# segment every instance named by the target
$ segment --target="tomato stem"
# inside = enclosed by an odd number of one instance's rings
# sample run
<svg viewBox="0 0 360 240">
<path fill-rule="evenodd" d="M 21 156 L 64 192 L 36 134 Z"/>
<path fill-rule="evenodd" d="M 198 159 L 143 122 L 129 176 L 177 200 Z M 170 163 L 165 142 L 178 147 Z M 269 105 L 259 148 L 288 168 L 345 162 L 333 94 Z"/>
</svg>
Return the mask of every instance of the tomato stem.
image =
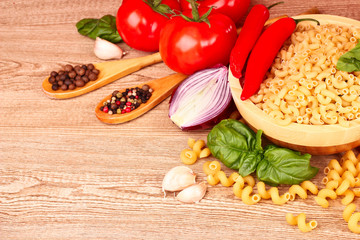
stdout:
<svg viewBox="0 0 360 240">
<path fill-rule="evenodd" d="M 160 5 L 162 1 L 163 0 L 153 0 L 152 2 L 154 7 L 156 7 Z"/>
<path fill-rule="evenodd" d="M 143 0 L 146 4 L 152 8 L 152 10 L 158 13 L 167 18 L 169 18 L 170 17 L 166 15 L 168 14 L 175 14 L 173 10 L 167 5 L 165 4 L 161 4 L 162 0 Z"/>
<path fill-rule="evenodd" d="M 207 23 L 209 27 L 211 27 L 210 23 L 208 19 L 208 17 L 210 14 L 213 8 L 214 7 L 210 7 L 210 8 L 206 13 L 201 16 L 200 15 L 198 9 L 198 5 L 195 0 L 185 0 L 187 1 L 191 4 L 192 12 L 192 18 L 186 16 L 182 14 L 178 15 L 179 16 L 180 16 L 187 21 L 192 22 L 199 22 L 199 23 L 203 22 Z"/>
</svg>

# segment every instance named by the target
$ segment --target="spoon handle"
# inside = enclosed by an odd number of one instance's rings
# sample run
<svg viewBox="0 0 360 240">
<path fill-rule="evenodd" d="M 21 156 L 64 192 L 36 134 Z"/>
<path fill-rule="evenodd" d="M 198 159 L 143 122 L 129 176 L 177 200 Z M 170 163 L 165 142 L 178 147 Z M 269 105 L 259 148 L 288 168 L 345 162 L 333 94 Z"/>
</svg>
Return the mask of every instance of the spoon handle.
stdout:
<svg viewBox="0 0 360 240">
<path fill-rule="evenodd" d="M 118 60 L 117 61 L 103 62 L 95 64 L 96 68 L 100 70 L 99 78 L 103 78 L 104 80 L 98 82 L 102 82 L 97 84 L 101 85 L 99 87 L 103 86 L 116 80 L 139 70 L 147 66 L 149 66 L 162 61 L 161 57 L 159 52 L 152 54 L 137 58 Z"/>
<path fill-rule="evenodd" d="M 78 88 L 74 90 L 68 90 L 64 91 L 60 90 L 54 91 L 52 89 L 52 85 L 48 81 L 48 77 L 44 80 L 42 85 L 43 91 L 49 98 L 61 99 L 65 99 L 75 97 L 90 92 L 110 83 L 120 78 L 130 74 L 143 68 L 154 64 L 162 61 L 161 57 L 159 52 L 153 54 L 137 58 L 127 59 L 123 59 L 115 61 L 109 61 L 93 64 L 100 72 L 97 80 L 88 82 L 84 87 Z"/>
</svg>

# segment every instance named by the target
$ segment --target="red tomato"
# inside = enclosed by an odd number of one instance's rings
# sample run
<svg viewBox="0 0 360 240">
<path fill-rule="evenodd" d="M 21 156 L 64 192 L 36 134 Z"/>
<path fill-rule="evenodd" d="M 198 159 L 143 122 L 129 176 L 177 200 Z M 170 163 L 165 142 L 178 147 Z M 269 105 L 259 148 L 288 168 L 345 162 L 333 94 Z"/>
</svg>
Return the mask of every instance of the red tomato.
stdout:
<svg viewBox="0 0 360 240">
<path fill-rule="evenodd" d="M 117 13 L 116 21 L 117 29 L 119 33 L 122 38 L 129 46 L 138 50 L 153 52 L 159 50 L 159 39 L 161 30 L 165 24 L 169 19 L 159 13 L 154 11 L 149 5 L 142 0 L 126 0 L 128 1 L 123 1 L 123 3 L 120 7 Z M 164 4 L 168 6 L 172 9 L 180 10 L 180 5 L 177 0 L 162 0 L 161 4 Z"/>
<path fill-rule="evenodd" d="M 211 14 L 208 18 L 211 28 L 206 22 L 191 22 L 187 21 L 180 16 L 174 17 L 166 23 L 160 35 L 160 53 L 163 60 L 174 71 L 189 75 L 199 70 L 211 67 L 217 64 L 228 65 L 231 50 L 235 43 L 237 38 L 236 27 L 233 21 L 227 16 L 220 14 Z"/>
<path fill-rule="evenodd" d="M 210 8 L 212 6 L 214 6 L 212 13 L 221 13 L 228 16 L 229 17 L 236 23 L 238 23 L 248 10 L 250 4 L 250 0 L 200 0 L 196 2 L 199 4 L 198 8 L 200 9 L 205 8 L 206 10 Z M 192 9 L 191 8 L 191 4 L 186 0 L 180 0 L 181 8 L 183 11 Z"/>
</svg>

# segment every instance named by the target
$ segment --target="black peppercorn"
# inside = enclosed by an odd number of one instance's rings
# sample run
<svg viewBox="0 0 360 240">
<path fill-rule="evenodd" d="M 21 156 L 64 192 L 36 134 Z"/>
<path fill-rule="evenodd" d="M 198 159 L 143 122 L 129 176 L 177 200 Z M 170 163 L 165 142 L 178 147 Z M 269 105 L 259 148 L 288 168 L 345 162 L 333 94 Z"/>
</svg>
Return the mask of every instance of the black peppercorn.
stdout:
<svg viewBox="0 0 360 240">
<path fill-rule="evenodd" d="M 69 72 L 73 70 L 73 67 L 71 65 L 67 64 L 64 68 L 64 70 Z"/>
<path fill-rule="evenodd" d="M 142 88 L 144 91 L 148 91 L 150 87 L 148 87 L 150 86 L 146 84 L 142 86 Z"/>
<path fill-rule="evenodd" d="M 50 75 L 54 77 L 55 77 L 59 74 L 57 72 L 53 71 L 52 71 Z"/>
<path fill-rule="evenodd" d="M 83 76 L 85 73 L 85 69 L 84 68 L 80 68 L 77 72 L 78 75 Z"/>
<path fill-rule="evenodd" d="M 63 69 L 57 72 L 56 71 L 52 71 L 48 80 L 51 85 L 52 83 L 52 89 L 55 91 L 60 88 L 63 90 L 68 90 L 66 89 L 72 90 L 76 88 L 76 87 L 80 87 L 84 86 L 87 82 L 96 80 L 98 78 L 99 70 L 95 69 L 94 64 L 82 65 L 78 65 L 74 66 L 67 64 Z"/>
<path fill-rule="evenodd" d="M 54 90 L 55 91 L 59 89 L 59 86 L 57 84 L 53 84 L 52 86 L 52 90 Z"/>
<path fill-rule="evenodd" d="M 68 75 L 70 79 L 71 78 L 75 78 L 76 76 L 76 72 L 74 71 L 70 71 Z"/>
<path fill-rule="evenodd" d="M 67 75 L 61 75 L 60 77 L 60 81 L 65 81 L 67 79 Z"/>
<path fill-rule="evenodd" d="M 89 82 L 89 78 L 85 75 L 80 78 L 86 83 Z"/>
<path fill-rule="evenodd" d="M 116 97 L 118 92 L 120 91 L 115 90 L 112 94 L 113 97 Z"/>
<path fill-rule="evenodd" d="M 115 110 L 117 108 L 117 104 L 116 103 L 112 103 L 111 105 L 111 109 Z"/>
<path fill-rule="evenodd" d="M 94 69 L 94 65 L 92 64 L 88 64 L 87 67 L 89 70 L 93 70 Z"/>
<path fill-rule="evenodd" d="M 64 81 L 64 84 L 68 86 L 69 85 L 73 83 L 71 80 L 67 79 Z"/>
<path fill-rule="evenodd" d="M 69 87 L 65 84 L 64 83 L 61 87 L 62 90 L 67 90 L 68 88 Z"/>
<path fill-rule="evenodd" d="M 54 76 L 51 76 L 51 78 L 50 76 L 48 80 L 49 82 L 50 83 L 52 84 L 55 83 L 56 79 Z"/>
<path fill-rule="evenodd" d="M 93 69 L 92 72 L 97 75 L 98 75 L 100 71 L 97 69 Z"/>
<path fill-rule="evenodd" d="M 74 90 L 76 87 L 77 86 L 73 83 L 68 86 L 69 90 Z"/>
<path fill-rule="evenodd" d="M 95 81 L 97 78 L 98 77 L 95 73 L 91 72 L 90 72 L 88 76 L 90 80 L 91 81 Z"/>
<path fill-rule="evenodd" d="M 83 87 L 85 84 L 86 83 L 82 80 L 76 80 L 75 83 L 77 87 Z"/>
</svg>

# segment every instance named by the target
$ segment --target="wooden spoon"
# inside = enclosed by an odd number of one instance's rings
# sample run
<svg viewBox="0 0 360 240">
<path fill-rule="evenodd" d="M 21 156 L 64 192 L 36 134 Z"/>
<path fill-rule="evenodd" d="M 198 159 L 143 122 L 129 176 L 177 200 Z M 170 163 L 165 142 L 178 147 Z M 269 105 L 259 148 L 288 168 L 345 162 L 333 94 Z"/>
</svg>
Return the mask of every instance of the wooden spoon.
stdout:
<svg viewBox="0 0 360 240">
<path fill-rule="evenodd" d="M 89 92 L 99 88 L 116 80 L 120 78 L 130 74 L 143 68 L 150 65 L 161 62 L 162 60 L 159 52 L 153 54 L 142 57 L 129 59 L 125 59 L 114 61 L 103 62 L 94 64 L 95 68 L 97 68 L 100 72 L 97 80 L 93 81 L 89 81 L 84 87 L 79 87 L 73 90 L 68 90 L 64 91 L 60 89 L 56 91 L 52 90 L 52 85 L 48 81 L 49 76 L 44 80 L 42 84 L 42 88 L 44 92 L 49 98 L 60 99 L 65 99 L 75 97 Z"/>
<path fill-rule="evenodd" d="M 97 118 L 101 121 L 110 124 L 116 124 L 126 122 L 138 117 L 150 110 L 169 96 L 172 92 L 187 76 L 179 73 L 177 73 L 166 77 L 149 81 L 144 83 L 140 85 L 134 86 L 132 88 L 138 87 L 140 88 L 146 84 L 154 90 L 151 97 L 145 104 L 141 104 L 138 108 L 128 113 L 120 114 L 111 114 L 111 115 L 100 110 L 100 107 L 103 106 L 103 103 L 112 98 L 112 94 L 103 99 L 100 103 L 96 106 L 95 111 Z M 121 89 L 123 90 L 118 90 L 121 92 L 125 91 L 125 89 Z"/>
</svg>

